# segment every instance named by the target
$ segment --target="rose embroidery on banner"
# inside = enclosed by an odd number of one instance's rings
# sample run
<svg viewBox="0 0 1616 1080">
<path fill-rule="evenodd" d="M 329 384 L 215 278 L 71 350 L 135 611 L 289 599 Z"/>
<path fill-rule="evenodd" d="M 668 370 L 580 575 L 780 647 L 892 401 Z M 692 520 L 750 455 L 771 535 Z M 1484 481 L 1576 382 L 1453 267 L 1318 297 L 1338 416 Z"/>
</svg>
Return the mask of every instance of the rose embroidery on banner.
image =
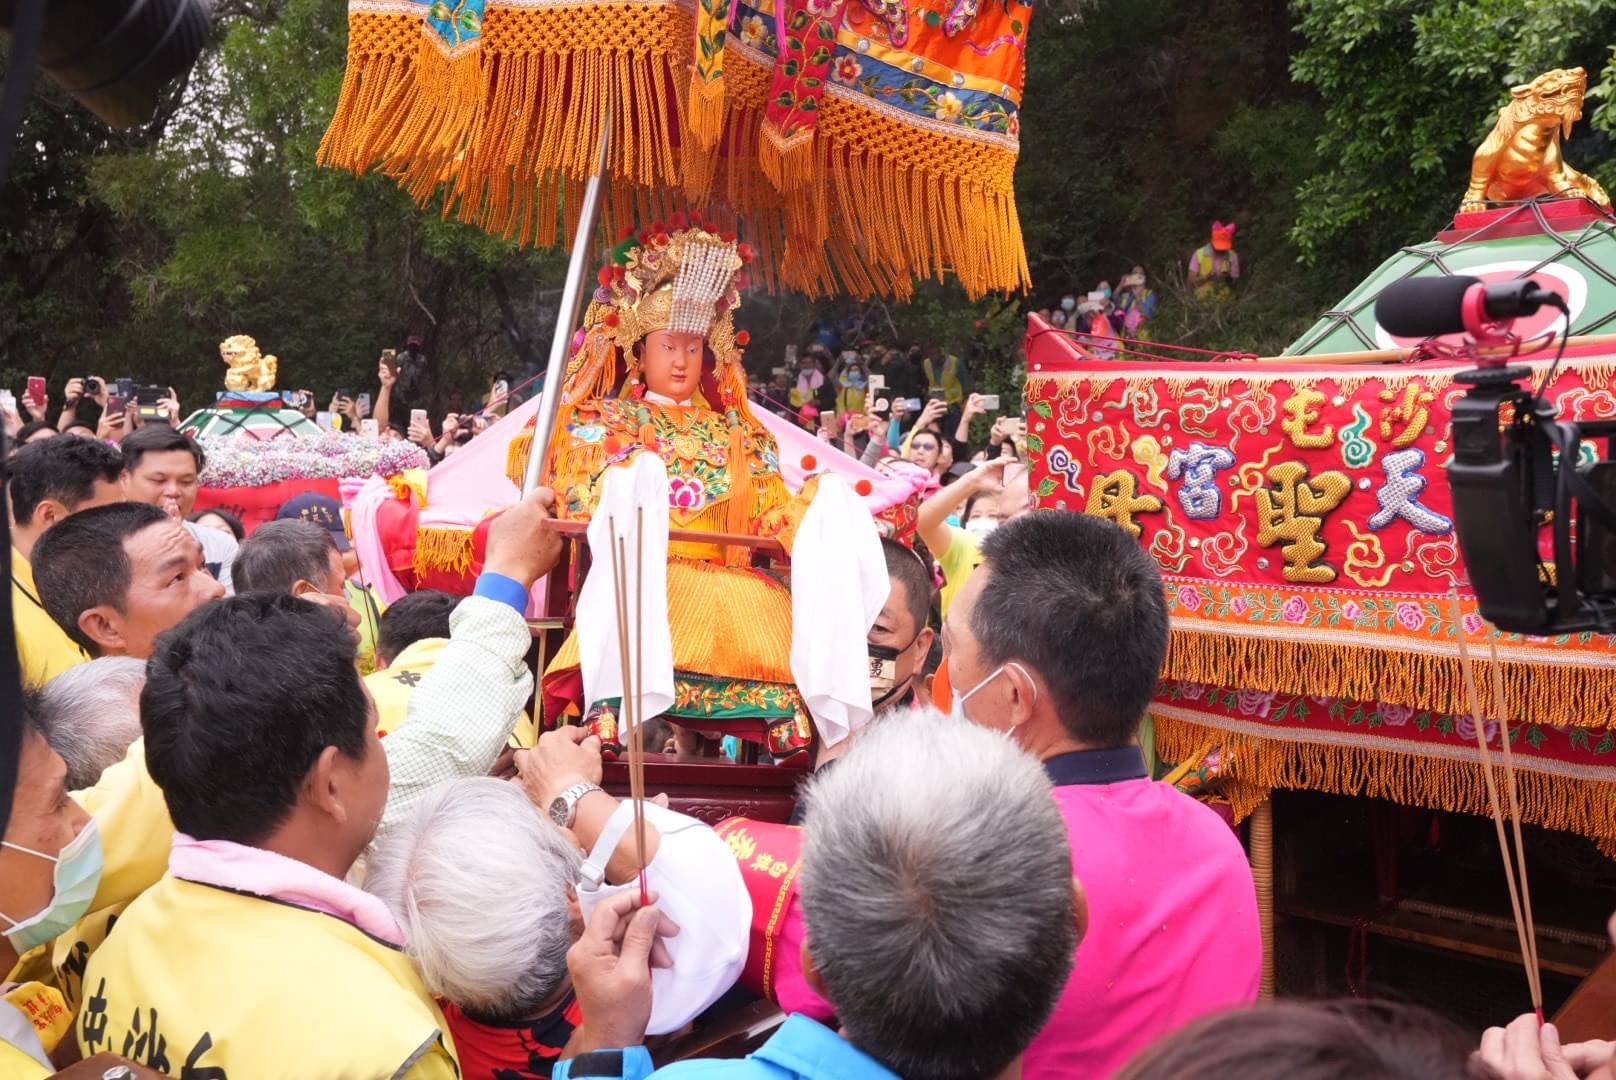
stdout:
<svg viewBox="0 0 1616 1080">
<path fill-rule="evenodd" d="M 1341 615 L 1343 619 L 1349 622 L 1354 622 L 1358 621 L 1364 611 L 1356 601 L 1349 600 L 1341 607 Z"/>
<path fill-rule="evenodd" d="M 1287 622 L 1294 624 L 1300 624 L 1305 620 L 1307 613 L 1307 602 L 1298 596 L 1292 596 L 1285 601 L 1281 609 L 1281 616 Z"/>
<path fill-rule="evenodd" d="M 1184 608 L 1190 611 L 1198 611 L 1202 598 L 1199 590 L 1187 585 L 1178 587 L 1178 603 Z"/>
<path fill-rule="evenodd" d="M 1180 684 L 1180 696 L 1187 701 L 1200 701 L 1205 694 L 1206 688 L 1204 684 L 1193 682 L 1185 682 Z"/>
<path fill-rule="evenodd" d="M 1455 728 L 1457 735 L 1468 742 L 1475 742 L 1477 731 L 1474 719 L 1470 716 L 1457 716 Z M 1489 719 L 1484 719 L 1482 728 L 1484 740 L 1490 744 L 1494 742 L 1498 731 L 1496 721 Z"/>
<path fill-rule="evenodd" d="M 1481 633 L 1485 625 L 1484 620 L 1476 613 L 1472 612 L 1464 614 L 1461 621 L 1466 635 L 1476 635 Z"/>
<path fill-rule="evenodd" d="M 1397 622 L 1404 628 L 1410 631 L 1419 631 L 1425 624 L 1425 614 L 1418 603 L 1404 601 L 1397 604 L 1394 611 Z"/>
<path fill-rule="evenodd" d="M 1246 614 L 1249 606 L 1244 596 L 1240 595 L 1235 595 L 1230 602 L 1230 610 L 1233 615 L 1238 616 L 1242 616 Z"/>
<path fill-rule="evenodd" d="M 705 503 L 705 486 L 699 478 L 674 477 L 669 479 L 669 503 L 672 508 L 682 510 L 697 510 Z"/>
<path fill-rule="evenodd" d="M 1398 727 L 1405 726 L 1414 715 L 1415 709 L 1411 706 L 1396 704 L 1380 703 L 1378 709 L 1381 721 L 1388 726 Z"/>
<path fill-rule="evenodd" d="M 1237 708 L 1242 715 L 1263 718 L 1267 718 L 1271 710 L 1272 704 L 1276 695 L 1276 691 L 1240 690 L 1237 694 Z"/>
</svg>

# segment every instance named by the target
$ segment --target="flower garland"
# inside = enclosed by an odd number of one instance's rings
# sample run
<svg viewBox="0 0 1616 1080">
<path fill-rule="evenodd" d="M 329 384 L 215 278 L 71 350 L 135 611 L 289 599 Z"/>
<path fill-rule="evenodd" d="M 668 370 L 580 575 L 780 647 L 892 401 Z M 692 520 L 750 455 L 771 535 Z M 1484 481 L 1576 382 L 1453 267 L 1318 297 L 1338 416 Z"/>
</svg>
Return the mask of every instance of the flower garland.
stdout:
<svg viewBox="0 0 1616 1080">
<path fill-rule="evenodd" d="M 203 487 L 258 487 L 288 480 L 396 475 L 412 468 L 426 468 L 429 462 L 425 451 L 410 441 L 388 442 L 339 433 L 326 433 L 317 437 L 263 441 L 224 436 L 199 439 L 208 459 L 199 481 Z"/>
</svg>

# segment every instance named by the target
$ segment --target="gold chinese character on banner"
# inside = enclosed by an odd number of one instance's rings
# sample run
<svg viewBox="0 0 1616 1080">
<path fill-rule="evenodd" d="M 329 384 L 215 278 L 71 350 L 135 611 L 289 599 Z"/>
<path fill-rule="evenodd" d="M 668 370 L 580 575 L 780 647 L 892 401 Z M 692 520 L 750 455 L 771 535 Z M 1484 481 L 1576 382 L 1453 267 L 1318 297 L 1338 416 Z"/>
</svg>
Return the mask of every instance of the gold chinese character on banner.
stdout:
<svg viewBox="0 0 1616 1080">
<path fill-rule="evenodd" d="M 1160 511 L 1163 505 L 1160 498 L 1150 494 L 1136 495 L 1137 478 L 1124 468 L 1098 476 L 1093 482 L 1086 505 L 1086 512 L 1110 520 L 1127 530 L 1137 539 L 1142 533 L 1142 526 L 1133 521 L 1134 514 Z"/>
<path fill-rule="evenodd" d="M 1379 431 L 1383 438 L 1389 439 L 1394 448 L 1408 447 L 1422 435 L 1429 419 L 1429 407 L 1435 397 L 1416 379 L 1410 381 L 1400 392 L 1387 388 L 1379 392 L 1380 401 L 1392 403 L 1380 410 Z"/>
<path fill-rule="evenodd" d="M 1288 417 L 1280 422 L 1282 428 L 1296 447 L 1304 449 L 1323 449 L 1335 443 L 1335 431 L 1332 425 L 1326 424 L 1319 432 L 1310 432 L 1308 428 L 1319 421 L 1320 414 L 1315 407 L 1327 400 L 1323 393 L 1308 387 L 1297 387 L 1292 395 L 1281 406 Z"/>
<path fill-rule="evenodd" d="M 1281 544 L 1285 562 L 1283 574 L 1287 581 L 1322 584 L 1336 580 L 1336 569 L 1319 561 L 1326 546 L 1317 536 L 1325 514 L 1339 506 L 1350 492 L 1352 482 L 1343 472 L 1327 471 L 1309 479 L 1307 466 L 1300 462 L 1282 462 L 1269 468 L 1266 475 L 1269 485 L 1255 490 L 1258 513 L 1257 542 L 1265 547 Z"/>
</svg>

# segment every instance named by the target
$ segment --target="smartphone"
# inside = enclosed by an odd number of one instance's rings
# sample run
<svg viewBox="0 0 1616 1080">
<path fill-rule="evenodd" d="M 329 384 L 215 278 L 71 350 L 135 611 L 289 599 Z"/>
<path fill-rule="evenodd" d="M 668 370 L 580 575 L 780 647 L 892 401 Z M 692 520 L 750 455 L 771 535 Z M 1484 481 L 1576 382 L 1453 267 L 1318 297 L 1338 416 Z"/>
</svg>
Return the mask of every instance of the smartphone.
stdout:
<svg viewBox="0 0 1616 1080">
<path fill-rule="evenodd" d="M 504 379 L 494 381 L 492 388 L 492 393 L 496 395 L 509 393 L 509 386 L 508 381 Z"/>
<path fill-rule="evenodd" d="M 371 394 L 367 391 L 359 394 L 355 402 L 359 412 L 362 417 L 369 415 L 371 408 Z"/>
<path fill-rule="evenodd" d="M 135 397 L 135 385 L 133 379 L 125 377 L 116 380 L 115 385 L 117 394 L 127 402 L 131 400 Z"/>
<path fill-rule="evenodd" d="M 370 438 L 379 438 L 379 430 L 377 421 L 373 418 L 366 418 L 361 420 L 360 427 L 360 434 L 365 437 Z"/>
<path fill-rule="evenodd" d="M 946 390 L 939 388 L 929 388 L 927 394 L 927 401 L 941 401 L 946 399 Z"/>
<path fill-rule="evenodd" d="M 871 373 L 868 377 L 867 382 L 867 389 L 870 391 L 882 390 L 886 388 L 886 381 L 884 375 Z"/>
<path fill-rule="evenodd" d="M 798 359 L 798 347 L 794 344 L 788 344 L 785 348 L 785 356 L 787 367 L 795 366 Z"/>
<path fill-rule="evenodd" d="M 396 377 L 399 372 L 399 367 L 397 359 L 397 350 L 389 348 L 381 350 L 381 358 L 382 362 L 388 369 L 391 374 Z"/>
<path fill-rule="evenodd" d="M 308 408 L 312 401 L 312 392 L 307 389 L 300 389 L 294 393 L 293 398 L 294 407 L 301 410 Z"/>
<path fill-rule="evenodd" d="M 36 376 L 29 376 L 27 380 L 26 394 L 25 395 L 28 400 L 37 404 L 43 404 L 46 399 L 46 381 L 44 377 Z"/>
<path fill-rule="evenodd" d="M 15 414 L 17 410 L 17 403 L 15 395 L 8 389 L 0 389 L 0 409 L 10 413 Z"/>
<path fill-rule="evenodd" d="M 107 418 L 115 418 L 123 416 L 126 411 L 127 405 L 127 400 L 117 393 L 109 393 L 104 413 Z"/>
<path fill-rule="evenodd" d="M 1000 406 L 1000 400 L 999 395 L 981 395 L 981 404 L 984 410 L 990 412 L 995 412 L 999 410 Z"/>
<path fill-rule="evenodd" d="M 785 366 L 778 366 L 771 369 L 771 374 L 775 376 L 785 375 L 789 375 L 789 369 Z"/>
<path fill-rule="evenodd" d="M 411 410 L 410 421 L 412 427 L 418 425 L 426 427 L 428 423 L 428 415 L 425 409 L 416 408 Z"/>
<path fill-rule="evenodd" d="M 144 406 L 155 406 L 168 396 L 168 388 L 161 386 L 145 385 L 134 388 L 133 397 L 137 404 Z"/>
<path fill-rule="evenodd" d="M 922 406 L 920 398 L 909 398 L 905 400 L 905 407 L 908 412 L 919 412 Z"/>
<path fill-rule="evenodd" d="M 879 398 L 874 403 L 871 410 L 877 413 L 884 413 L 890 408 L 890 402 L 885 398 Z"/>
</svg>

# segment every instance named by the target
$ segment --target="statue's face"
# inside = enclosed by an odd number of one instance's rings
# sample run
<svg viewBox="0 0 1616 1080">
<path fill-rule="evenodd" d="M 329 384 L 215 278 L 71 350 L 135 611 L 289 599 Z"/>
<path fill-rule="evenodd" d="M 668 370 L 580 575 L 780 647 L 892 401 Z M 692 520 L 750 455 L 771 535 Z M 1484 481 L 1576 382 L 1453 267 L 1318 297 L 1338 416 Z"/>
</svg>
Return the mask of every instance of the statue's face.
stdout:
<svg viewBox="0 0 1616 1080">
<path fill-rule="evenodd" d="M 696 333 L 659 330 L 648 334 L 643 343 L 641 359 L 643 379 L 648 390 L 682 403 L 693 397 L 700 383 L 704 354 L 704 338 Z"/>
</svg>

